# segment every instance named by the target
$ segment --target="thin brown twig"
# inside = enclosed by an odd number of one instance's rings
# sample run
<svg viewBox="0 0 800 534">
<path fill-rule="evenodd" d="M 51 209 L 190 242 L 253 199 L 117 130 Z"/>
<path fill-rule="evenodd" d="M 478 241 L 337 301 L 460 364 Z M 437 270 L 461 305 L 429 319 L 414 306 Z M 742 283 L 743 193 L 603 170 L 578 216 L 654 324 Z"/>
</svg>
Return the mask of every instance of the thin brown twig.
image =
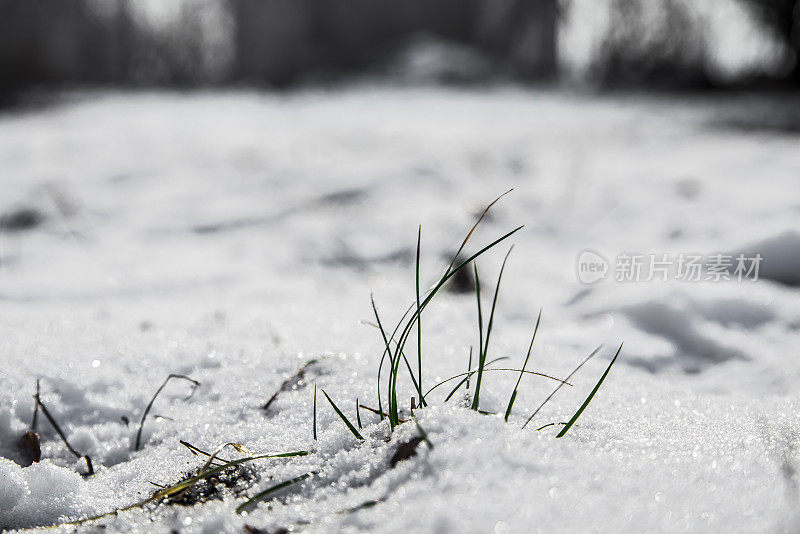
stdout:
<svg viewBox="0 0 800 534">
<path fill-rule="evenodd" d="M 35 402 L 33 414 L 30 429 L 33 432 L 35 432 L 38 425 L 38 420 L 39 402 Z M 40 381 L 38 378 L 36 381 L 36 388 L 35 399 L 39 399 L 40 395 Z"/>
<path fill-rule="evenodd" d="M 81 455 L 69 442 L 66 436 L 41 400 L 39 393 L 38 380 L 37 381 L 37 391 L 35 397 L 36 404 L 50 424 L 54 429 L 61 439 L 70 453 L 73 454 L 76 458 L 85 460 L 87 467 L 87 471 L 86 476 L 90 476 L 94 474 L 93 465 L 91 459 L 88 455 Z"/>
<path fill-rule="evenodd" d="M 180 379 L 188 381 L 193 384 L 192 390 L 189 396 L 185 400 L 191 397 L 196 389 L 201 385 L 199 382 L 187 376 L 178 374 L 169 374 L 167 377 L 155 393 L 148 404 L 143 414 L 137 433 L 134 447 L 134 451 L 140 450 L 141 436 L 146 419 L 157 397 L 171 379 Z"/>
<path fill-rule="evenodd" d="M 187 448 L 191 452 L 196 455 L 199 454 L 207 457 L 211 457 L 211 453 L 203 450 L 184 440 L 179 440 L 179 443 Z M 228 463 L 230 460 L 225 460 L 217 456 L 215 459 L 216 462 L 224 463 Z"/>
<path fill-rule="evenodd" d="M 381 413 L 379 410 L 360 404 L 359 407 L 371 412 L 377 415 L 381 415 Z M 404 423 L 408 421 L 403 419 L 398 419 L 400 423 Z M 386 412 L 382 412 L 384 417 L 388 417 L 388 415 Z"/>
<path fill-rule="evenodd" d="M 287 389 L 298 380 L 303 378 L 306 368 L 320 360 L 318 359 L 312 359 L 303 364 L 294 375 L 283 382 L 280 387 L 261 407 L 261 409 L 266 411 L 273 404 L 280 394 Z"/>
</svg>

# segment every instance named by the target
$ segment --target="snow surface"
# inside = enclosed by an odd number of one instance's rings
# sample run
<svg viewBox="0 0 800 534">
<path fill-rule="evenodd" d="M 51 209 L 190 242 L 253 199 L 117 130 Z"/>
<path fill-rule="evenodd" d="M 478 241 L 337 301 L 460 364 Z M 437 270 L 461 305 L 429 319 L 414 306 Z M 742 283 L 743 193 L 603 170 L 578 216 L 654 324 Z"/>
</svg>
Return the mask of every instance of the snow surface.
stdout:
<svg viewBox="0 0 800 534">
<path fill-rule="evenodd" d="M 256 452 L 315 451 L 301 458 L 255 462 L 260 479 L 246 494 L 309 471 L 320 472 L 242 517 L 235 514 L 241 495 L 192 506 L 149 506 L 98 521 L 110 532 L 241 532 L 245 525 L 266 530 L 420 532 L 798 531 L 800 524 L 798 385 L 800 341 L 798 135 L 720 127 L 726 118 L 753 104 L 751 97 L 603 98 L 497 88 L 478 90 L 359 88 L 281 94 L 80 94 L 45 110 L 0 116 L 0 214 L 33 208 L 45 216 L 41 226 L 0 235 L 0 493 L 0 528 L 52 525 L 133 504 L 202 465 L 178 440 L 209 450 L 233 440 Z M 475 247 L 522 223 L 503 283 L 489 357 L 510 356 L 513 368 L 521 364 L 538 310 L 545 310 L 530 368 L 563 377 L 600 342 L 606 347 L 522 430 L 524 420 L 555 387 L 548 379 L 525 376 L 510 422 L 466 410 L 441 387 L 417 415 L 435 447 L 420 446 L 416 457 L 390 468 L 389 459 L 401 442 L 418 434 L 413 424 L 402 425 L 387 444 L 387 426 L 362 409 L 365 443 L 358 443 L 321 396 L 318 400 L 318 443 L 311 436 L 312 383 L 326 390 L 351 418 L 356 400 L 375 406 L 375 373 L 382 346 L 368 300 L 372 291 L 386 324 L 396 320 L 414 296 L 413 256 L 418 223 L 422 223 L 424 283 L 433 282 L 484 204 L 514 186 L 474 237 Z M 577 282 L 575 259 L 587 247 L 610 259 L 622 252 L 661 253 L 762 251 L 767 277 L 756 282 Z M 474 295 L 446 293 L 424 315 L 424 385 L 463 371 L 477 337 Z M 91 456 L 98 473 L 90 478 L 40 415 L 43 461 L 22 468 L 17 442 L 31 422 L 35 379 L 41 378 L 42 399 L 75 448 Z M 581 403 L 623 340 L 623 354 L 589 408 L 562 440 L 543 424 L 567 420 Z M 131 452 L 136 428 L 146 403 L 169 372 L 187 374 L 203 383 L 190 399 L 188 384 L 175 380 L 165 388 L 145 426 L 143 451 Z M 480 407 L 503 413 L 517 375 L 497 372 L 485 375 Z M 282 393 L 267 413 L 259 408 L 303 362 L 327 354 L 293 390 Z M 486 287 L 497 274 L 505 247 L 479 260 Z M 358 512 L 339 513 L 376 498 L 384 501 Z M 413 395 L 409 384 L 402 383 L 402 399 Z"/>
</svg>

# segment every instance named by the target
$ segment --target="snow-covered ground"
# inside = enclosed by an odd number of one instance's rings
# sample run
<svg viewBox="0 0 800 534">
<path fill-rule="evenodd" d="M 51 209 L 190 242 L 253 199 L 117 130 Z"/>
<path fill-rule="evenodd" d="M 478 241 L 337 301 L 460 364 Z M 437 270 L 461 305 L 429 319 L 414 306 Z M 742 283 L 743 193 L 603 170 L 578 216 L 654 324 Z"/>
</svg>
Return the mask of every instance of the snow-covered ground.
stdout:
<svg viewBox="0 0 800 534">
<path fill-rule="evenodd" d="M 192 506 L 150 505 L 100 520 L 107 531 L 180 532 L 378 531 L 382 532 L 797 531 L 800 527 L 800 394 L 800 289 L 800 207 L 798 134 L 725 127 L 726 119 L 766 103 L 749 97 L 603 98 L 503 89 L 480 90 L 357 88 L 287 94 L 81 94 L 46 110 L 0 116 L 0 214 L 36 210 L 44 219 L 32 228 L 0 235 L 0 528 L 44 526 L 106 512 L 141 500 L 203 464 L 179 443 L 180 438 L 208 451 L 233 440 L 257 453 L 310 450 L 308 457 L 253 462 L 259 476 L 246 495 L 309 471 L 319 472 L 244 516 L 234 513 L 244 494 Z M 383 342 L 371 322 L 371 291 L 386 324 L 397 320 L 414 296 L 414 250 L 418 225 L 422 224 L 422 280 L 428 286 L 441 273 L 482 206 L 512 186 L 473 238 L 472 250 L 522 223 L 526 228 L 479 260 L 487 307 L 506 246 L 515 244 L 501 287 L 489 357 L 509 356 L 508 367 L 521 366 L 539 308 L 544 314 L 529 368 L 564 378 L 599 343 L 605 346 L 523 430 L 522 423 L 555 386 L 549 379 L 525 376 L 510 421 L 464 409 L 461 393 L 445 404 L 446 387 L 438 388 L 416 416 L 435 447 L 419 446 L 416 458 L 389 466 L 398 444 L 418 434 L 414 424 L 401 425 L 387 443 L 387 424 L 361 409 L 365 443 L 357 441 L 320 394 L 318 399 L 318 442 L 312 440 L 312 387 L 324 388 L 352 420 L 356 401 L 375 407 L 376 370 Z M 758 281 L 614 281 L 615 271 L 591 286 L 577 281 L 576 257 L 589 248 L 613 263 L 619 254 L 763 254 Z M 475 294 L 442 293 L 424 315 L 424 388 L 466 369 L 469 347 L 478 343 Z M 31 423 L 36 378 L 41 378 L 42 400 L 78 452 L 91 455 L 97 473 L 90 478 L 40 414 L 43 461 L 23 468 L 18 442 Z M 494 372 L 485 374 L 480 408 L 503 414 L 516 374 Z M 623 353 L 591 405 L 564 438 L 545 423 L 566 421 L 583 401 L 623 340 Z M 169 372 L 188 375 L 202 383 L 190 399 L 187 383 L 171 381 L 152 407 L 141 451 L 132 452 L 138 421 L 151 396 Z M 304 361 L 328 354 L 266 411 L 259 408 Z M 403 400 L 414 395 L 409 383 L 401 383 Z M 346 512 L 376 498 L 376 506 Z"/>
</svg>

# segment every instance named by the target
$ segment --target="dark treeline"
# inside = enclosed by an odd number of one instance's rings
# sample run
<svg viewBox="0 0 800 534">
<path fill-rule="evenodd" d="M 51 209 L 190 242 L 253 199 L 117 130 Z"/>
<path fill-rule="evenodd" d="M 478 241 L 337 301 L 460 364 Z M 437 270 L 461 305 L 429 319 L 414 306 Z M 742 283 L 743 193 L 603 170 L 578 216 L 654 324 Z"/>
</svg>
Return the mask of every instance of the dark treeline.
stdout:
<svg viewBox="0 0 800 534">
<path fill-rule="evenodd" d="M 556 73 L 556 0 L 174 0 L 179 12 L 172 22 L 155 28 L 134 0 L 110 0 L 106 3 L 89 0 L 0 0 L 0 92 L 7 94 L 34 85 L 87 84 L 192 86 L 236 82 L 277 86 L 284 86 L 302 80 L 310 73 L 332 74 L 360 71 L 376 64 L 403 45 L 405 39 L 420 33 L 473 46 L 492 59 L 498 71 L 519 79 L 548 79 Z M 205 33 L 222 33 L 221 42 L 209 48 Z"/>
<path fill-rule="evenodd" d="M 115 0 L 103 3 L 89 0 L 0 0 L 0 94 L 11 95 L 20 90 L 37 85 L 79 84 L 84 85 L 104 84 L 123 85 L 160 84 L 169 85 L 194 85 L 211 81 L 203 66 L 203 43 L 198 21 L 207 2 L 186 2 L 180 21 L 160 31 L 149 26 L 137 12 L 135 0 Z M 195 9 L 188 9 L 191 3 Z"/>
<path fill-rule="evenodd" d="M 556 71 L 556 36 L 558 0 L 272 0 L 267 10 L 262 0 L 237 0 L 233 2 L 236 25 L 236 76 L 253 81 L 267 80 L 278 84 L 290 83 L 309 70 L 335 71 L 360 71 L 391 55 L 409 36 L 422 33 L 459 43 L 469 44 L 490 58 L 500 72 L 520 79 L 539 80 L 552 77 Z"/>
<path fill-rule="evenodd" d="M 757 17 L 792 51 L 794 58 L 793 64 L 789 65 L 785 74 L 786 80 L 795 85 L 800 86 L 800 0 L 745 0 L 752 8 Z"/>
<path fill-rule="evenodd" d="M 425 35 L 470 48 L 492 67 L 484 75 L 526 81 L 550 80 L 558 75 L 557 39 L 560 11 L 570 4 L 559 0 L 171 0 L 166 5 L 173 11 L 168 21 L 156 25 L 138 0 L 0 0 L 0 99 L 35 86 L 70 85 L 165 86 L 184 87 L 236 83 L 281 87 L 317 77 L 323 79 L 373 69 L 393 56 L 415 36 Z M 680 2 L 668 2 L 660 38 L 652 39 L 651 29 L 641 23 L 639 0 L 608 0 L 613 11 L 612 23 L 592 71 L 600 85 L 702 85 L 707 82 L 704 48 L 705 32 Z M 800 55 L 799 0 L 746 0 L 755 16 L 791 50 Z M 800 84 L 800 69 L 796 60 L 786 68 L 786 79 Z"/>
<path fill-rule="evenodd" d="M 675 0 L 659 2 L 659 23 L 649 25 L 643 22 L 648 18 L 644 11 L 654 6 L 640 0 L 609 0 L 611 21 L 607 34 L 601 43 L 597 61 L 592 65 L 593 75 L 600 87 L 632 87 L 690 88 L 697 89 L 718 87 L 721 81 L 712 74 L 714 70 L 709 56 L 710 36 L 704 20 L 695 13 L 692 3 Z M 758 23 L 764 34 L 768 34 L 787 51 L 784 66 L 775 73 L 747 73 L 739 79 L 724 81 L 726 85 L 755 87 L 800 86 L 800 0 L 738 0 Z"/>
</svg>

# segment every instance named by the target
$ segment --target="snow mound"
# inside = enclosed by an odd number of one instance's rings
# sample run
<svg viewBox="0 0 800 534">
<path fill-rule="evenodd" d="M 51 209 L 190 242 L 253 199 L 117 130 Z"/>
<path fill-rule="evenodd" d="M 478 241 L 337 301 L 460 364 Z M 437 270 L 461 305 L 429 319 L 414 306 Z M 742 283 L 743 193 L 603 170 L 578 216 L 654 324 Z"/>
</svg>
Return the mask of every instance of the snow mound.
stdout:
<svg viewBox="0 0 800 534">
<path fill-rule="evenodd" d="M 22 475 L 22 468 L 12 461 L 5 458 L 0 457 L 0 514 L 8 512 L 14 508 L 29 492 L 26 480 Z"/>
<path fill-rule="evenodd" d="M 670 302 L 653 301 L 629 306 L 622 309 L 635 326 L 649 333 L 665 338 L 673 345 L 675 357 L 683 368 L 689 372 L 701 371 L 708 365 L 734 359 L 746 358 L 738 348 L 725 341 L 722 329 L 714 329 L 711 324 L 703 321 L 698 313 L 687 302 L 677 301 Z"/>
<path fill-rule="evenodd" d="M 762 259 L 759 270 L 759 278 L 773 281 L 790 286 L 800 286 L 800 233 L 794 230 L 788 230 L 777 235 L 760 240 L 745 246 L 734 254 L 744 253 L 746 257 L 753 257 L 757 254 L 761 255 Z"/>
<path fill-rule="evenodd" d="M 54 465 L 50 460 L 44 460 L 25 468 L 20 467 L 10 460 L 0 457 L 0 527 L 7 528 L 12 526 L 20 527 L 45 524 L 62 515 L 72 513 L 83 508 L 79 504 L 78 493 L 84 484 L 82 477 L 71 469 Z"/>
</svg>

